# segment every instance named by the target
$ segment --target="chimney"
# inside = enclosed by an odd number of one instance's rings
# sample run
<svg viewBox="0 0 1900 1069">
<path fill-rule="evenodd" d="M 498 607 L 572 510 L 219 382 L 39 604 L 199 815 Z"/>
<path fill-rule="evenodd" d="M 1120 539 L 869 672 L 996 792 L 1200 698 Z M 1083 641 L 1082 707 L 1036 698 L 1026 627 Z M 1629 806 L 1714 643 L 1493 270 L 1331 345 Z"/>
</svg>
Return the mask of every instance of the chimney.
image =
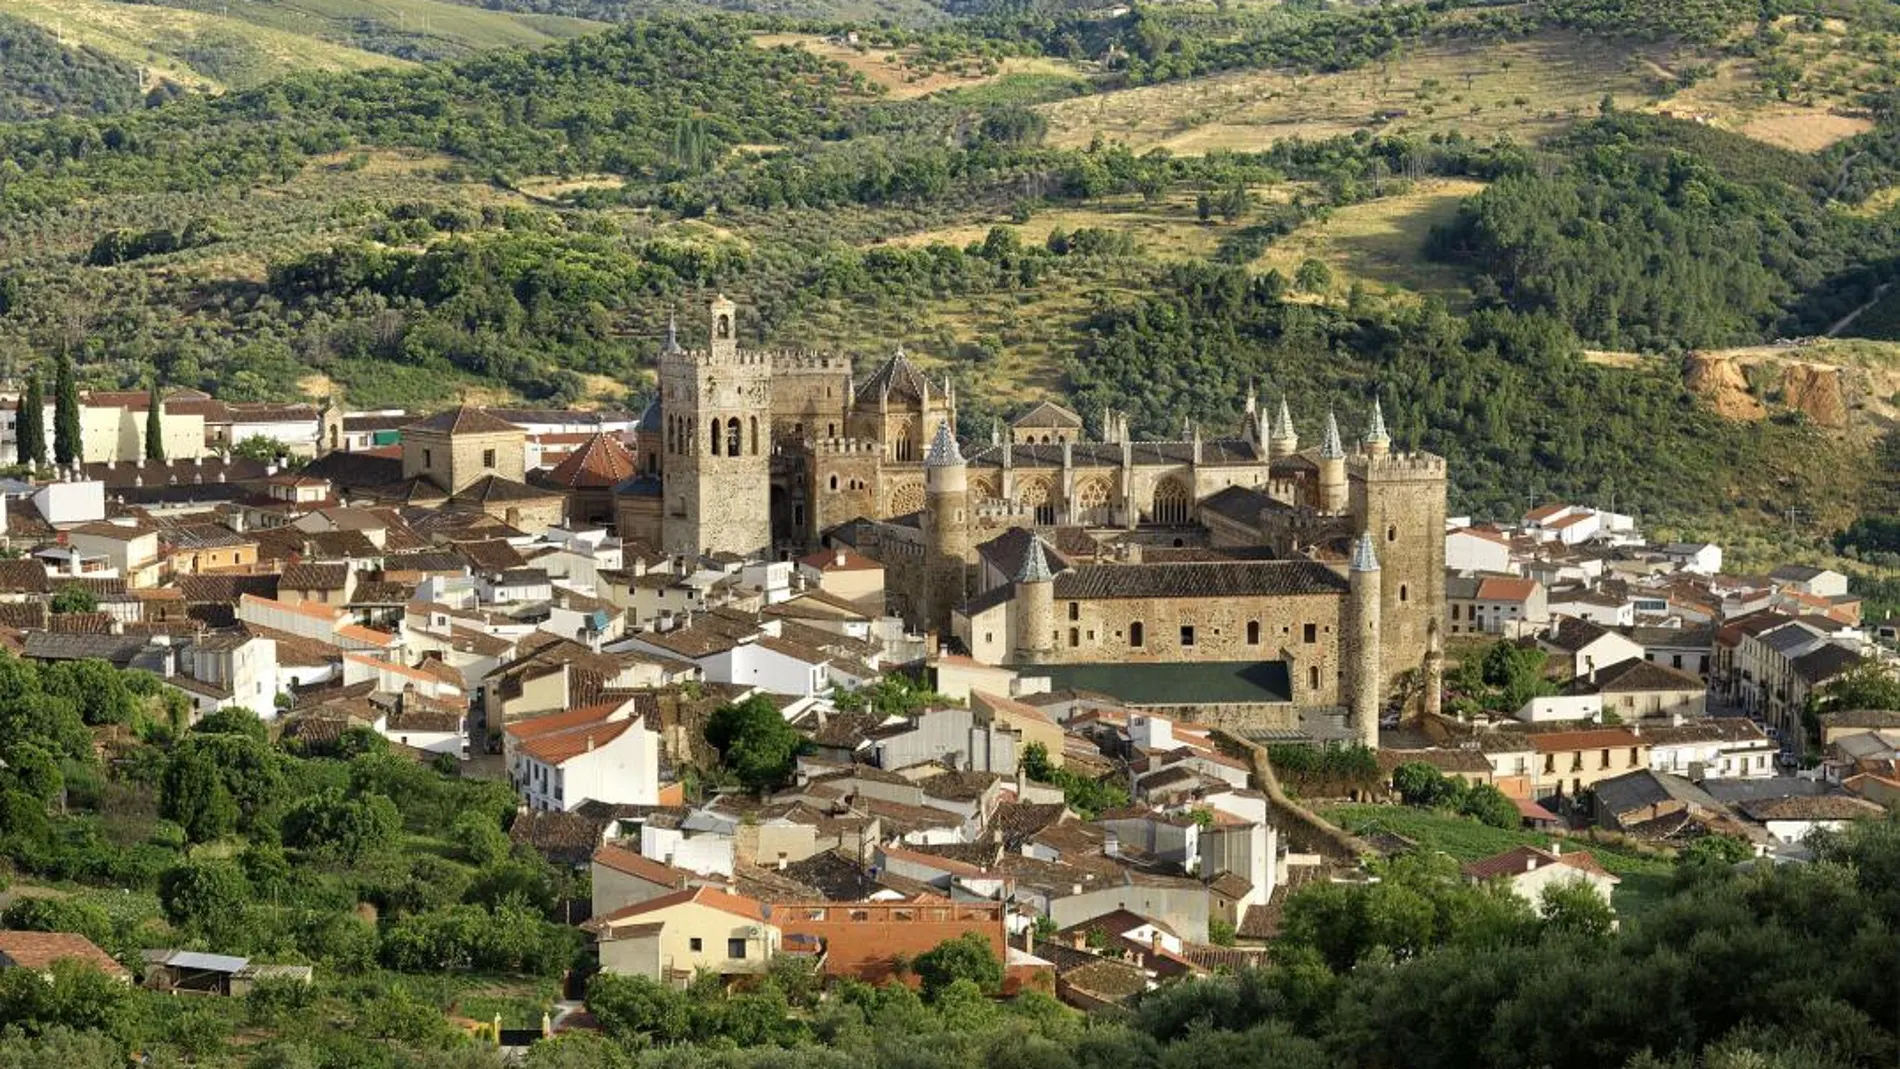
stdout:
<svg viewBox="0 0 1900 1069">
<path fill-rule="evenodd" d="M 1525 872 L 1534 872 L 1538 866 L 1538 857 L 1534 852 L 1526 855 L 1525 866 Z"/>
<path fill-rule="evenodd" d="M 1163 937 L 1158 928 L 1151 933 L 1150 940 L 1150 951 L 1153 956 L 1158 957 L 1163 953 Z"/>
<path fill-rule="evenodd" d="M 1108 831 L 1105 836 L 1103 849 L 1104 855 L 1110 858 L 1120 858 L 1119 835 L 1113 831 Z"/>
<path fill-rule="evenodd" d="M 1548 853 L 1554 857 L 1561 857 L 1563 848 L 1561 841 L 1553 840 L 1548 849 Z"/>
<path fill-rule="evenodd" d="M 1033 920 L 1031 920 L 1023 926 L 1023 950 L 1027 953 L 1033 953 L 1034 949 L 1035 932 L 1036 926 Z"/>
<path fill-rule="evenodd" d="M 587 752 L 593 752 L 595 748 L 594 736 L 590 732 L 585 739 Z"/>
<path fill-rule="evenodd" d="M 843 548 L 839 548 L 836 552 L 834 558 L 834 563 L 839 566 L 843 566 L 846 562 L 846 552 Z"/>
<path fill-rule="evenodd" d="M 1074 949 L 1078 950 L 1082 950 L 1086 949 L 1087 938 L 1085 930 L 1078 930 L 1071 934 L 1071 943 Z"/>
</svg>

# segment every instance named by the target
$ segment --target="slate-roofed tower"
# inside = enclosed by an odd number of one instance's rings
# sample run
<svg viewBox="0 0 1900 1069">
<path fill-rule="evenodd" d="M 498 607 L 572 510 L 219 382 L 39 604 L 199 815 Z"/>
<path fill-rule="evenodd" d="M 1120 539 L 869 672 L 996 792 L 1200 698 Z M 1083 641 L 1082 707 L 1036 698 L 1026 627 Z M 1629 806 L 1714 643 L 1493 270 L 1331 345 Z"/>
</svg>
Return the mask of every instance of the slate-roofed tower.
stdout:
<svg viewBox="0 0 1900 1069">
<path fill-rule="evenodd" d="M 1378 723 L 1382 702 L 1384 674 L 1381 652 L 1381 614 L 1380 567 L 1370 534 L 1362 533 L 1357 540 L 1349 567 L 1349 591 L 1342 615 L 1343 628 L 1341 657 L 1344 697 L 1352 727 L 1363 744 L 1376 750 L 1378 743 Z"/>
<path fill-rule="evenodd" d="M 1287 402 L 1283 395 L 1280 402 L 1277 420 L 1271 428 L 1269 443 L 1269 459 L 1277 460 L 1291 455 L 1298 451 L 1298 435 L 1293 422 Z"/>
<path fill-rule="evenodd" d="M 1034 534 L 1015 579 L 1016 620 L 1015 661 L 1022 664 L 1045 664 L 1051 657 L 1055 640 L 1054 575 L 1047 563 L 1047 548 L 1040 534 Z"/>
<path fill-rule="evenodd" d="M 952 613 L 963 604 L 967 593 L 969 530 L 967 465 L 948 421 L 940 422 L 925 458 L 926 507 L 924 513 L 927 577 L 924 616 L 927 625 L 943 637 L 951 633 Z"/>
<path fill-rule="evenodd" d="M 1326 420 L 1318 463 L 1319 506 L 1321 511 L 1330 515 L 1345 513 L 1349 502 L 1349 489 L 1346 468 L 1346 457 L 1335 415 L 1329 410 Z"/>
<path fill-rule="evenodd" d="M 703 552 L 726 552 L 757 557 L 770 551 L 770 512 L 771 365 L 767 353 L 742 349 L 737 343 L 736 306 L 722 295 L 710 302 L 708 348 L 691 351 L 680 346 L 671 329 L 660 360 L 665 450 L 662 534 L 667 553 L 693 557 Z"/>
</svg>

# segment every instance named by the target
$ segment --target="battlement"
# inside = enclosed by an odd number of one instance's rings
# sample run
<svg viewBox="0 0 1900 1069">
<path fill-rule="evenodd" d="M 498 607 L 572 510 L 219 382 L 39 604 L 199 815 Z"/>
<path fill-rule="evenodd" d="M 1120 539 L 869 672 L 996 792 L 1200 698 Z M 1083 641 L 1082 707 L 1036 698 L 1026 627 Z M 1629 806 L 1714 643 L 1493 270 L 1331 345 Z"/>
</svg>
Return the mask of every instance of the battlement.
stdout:
<svg viewBox="0 0 1900 1069">
<path fill-rule="evenodd" d="M 674 354 L 662 356 L 662 365 L 669 361 L 679 361 L 698 366 L 739 366 L 769 368 L 771 354 L 767 351 L 740 349 L 735 350 L 733 359 L 729 361 L 717 357 L 708 349 L 683 349 Z"/>
<path fill-rule="evenodd" d="M 812 446 L 814 453 L 823 456 L 880 456 L 883 450 L 880 443 L 871 439 L 834 437 L 814 439 Z"/>
<path fill-rule="evenodd" d="M 1352 458 L 1354 467 L 1368 477 L 1401 480 L 1444 480 L 1447 476 L 1447 463 L 1443 457 L 1427 453 L 1394 453 L 1382 458 L 1357 455 Z"/>
<path fill-rule="evenodd" d="M 849 374 L 852 369 L 852 359 L 846 355 L 822 351 L 808 350 L 768 350 L 768 355 L 773 371 L 793 374 L 814 373 Z"/>
</svg>

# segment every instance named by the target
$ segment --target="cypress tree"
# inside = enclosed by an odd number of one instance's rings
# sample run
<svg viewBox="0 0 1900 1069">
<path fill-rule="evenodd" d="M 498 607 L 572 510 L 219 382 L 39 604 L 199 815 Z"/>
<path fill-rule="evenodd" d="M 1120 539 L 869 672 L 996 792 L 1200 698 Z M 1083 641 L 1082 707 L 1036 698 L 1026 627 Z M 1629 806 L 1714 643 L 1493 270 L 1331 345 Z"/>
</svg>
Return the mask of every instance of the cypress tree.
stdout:
<svg viewBox="0 0 1900 1069">
<path fill-rule="evenodd" d="M 162 462 L 166 459 L 162 433 L 161 394 L 156 376 L 151 385 L 148 413 L 145 429 L 144 454 L 146 460 Z"/>
<path fill-rule="evenodd" d="M 60 465 L 69 465 L 80 459 L 81 443 L 81 428 L 78 393 L 70 356 L 62 353 L 56 365 L 55 384 L 55 419 L 53 449 L 55 462 Z"/>
<path fill-rule="evenodd" d="M 44 422 L 44 396 L 42 383 L 38 371 L 29 373 L 16 424 L 16 440 L 19 463 L 38 467 L 45 464 L 47 451 Z"/>
</svg>

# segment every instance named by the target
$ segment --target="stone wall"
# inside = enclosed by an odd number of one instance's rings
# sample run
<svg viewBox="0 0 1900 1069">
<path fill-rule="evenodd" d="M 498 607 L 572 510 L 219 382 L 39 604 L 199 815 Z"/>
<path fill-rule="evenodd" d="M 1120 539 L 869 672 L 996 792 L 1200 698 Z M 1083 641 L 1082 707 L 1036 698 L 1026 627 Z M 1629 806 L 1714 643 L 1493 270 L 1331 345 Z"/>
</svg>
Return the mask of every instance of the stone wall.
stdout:
<svg viewBox="0 0 1900 1069">
<path fill-rule="evenodd" d="M 1056 599 L 1055 641 L 1050 663 L 1172 663 L 1186 661 L 1221 662 L 1285 659 L 1296 662 L 1303 677 L 1292 681 L 1296 692 L 1306 704 L 1337 704 L 1343 596 L 1338 593 L 1288 596 L 1135 598 L 1076 600 Z M 1182 627 L 1193 627 L 1193 645 L 1184 647 Z M 1134 624 L 1141 624 L 1142 644 L 1132 645 Z M 1249 642 L 1250 624 L 1258 624 L 1258 642 Z M 1306 641 L 1309 625 L 1313 641 Z"/>
</svg>

